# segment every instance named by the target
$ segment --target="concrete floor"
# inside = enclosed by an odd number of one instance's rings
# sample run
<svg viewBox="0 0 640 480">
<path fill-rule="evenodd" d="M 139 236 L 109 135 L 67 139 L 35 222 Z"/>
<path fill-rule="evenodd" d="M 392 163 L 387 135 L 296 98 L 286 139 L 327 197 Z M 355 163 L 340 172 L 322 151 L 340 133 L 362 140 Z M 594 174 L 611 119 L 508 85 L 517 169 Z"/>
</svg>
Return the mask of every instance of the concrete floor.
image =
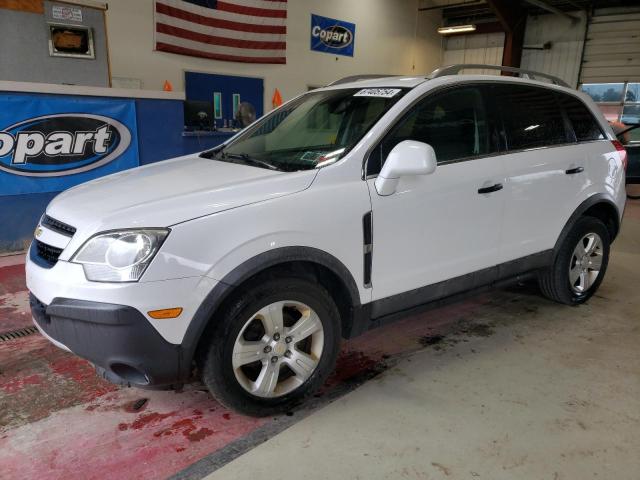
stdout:
<svg viewBox="0 0 640 480">
<path fill-rule="evenodd" d="M 640 203 L 629 202 L 621 235 L 615 243 L 607 276 L 597 295 L 582 307 L 563 307 L 540 298 L 533 287 L 496 293 L 491 301 L 476 308 L 463 328 L 452 326 L 444 338 L 416 352 L 401 354 L 396 364 L 382 374 L 211 474 L 208 479 L 249 479 L 260 478 L 299 479 L 531 479 L 640 479 L 640 214 Z"/>
</svg>

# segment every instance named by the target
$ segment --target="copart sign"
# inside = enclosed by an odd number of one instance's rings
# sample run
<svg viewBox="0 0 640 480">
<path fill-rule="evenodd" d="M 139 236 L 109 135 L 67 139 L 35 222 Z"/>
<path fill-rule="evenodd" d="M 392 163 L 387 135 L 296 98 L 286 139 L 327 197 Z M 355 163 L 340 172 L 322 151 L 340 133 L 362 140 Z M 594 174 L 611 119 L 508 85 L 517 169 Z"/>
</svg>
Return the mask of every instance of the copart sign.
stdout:
<svg viewBox="0 0 640 480">
<path fill-rule="evenodd" d="M 68 97 L 30 97 L 22 95 L 0 97 L 0 181 L 0 195 L 63 190 L 77 183 L 138 165 L 137 140 L 135 116 L 135 105 L 133 101 L 83 99 Z"/>
<path fill-rule="evenodd" d="M 355 32 L 355 24 L 312 14 L 311 17 L 311 49 L 317 51 L 338 55 L 354 56 Z"/>
</svg>

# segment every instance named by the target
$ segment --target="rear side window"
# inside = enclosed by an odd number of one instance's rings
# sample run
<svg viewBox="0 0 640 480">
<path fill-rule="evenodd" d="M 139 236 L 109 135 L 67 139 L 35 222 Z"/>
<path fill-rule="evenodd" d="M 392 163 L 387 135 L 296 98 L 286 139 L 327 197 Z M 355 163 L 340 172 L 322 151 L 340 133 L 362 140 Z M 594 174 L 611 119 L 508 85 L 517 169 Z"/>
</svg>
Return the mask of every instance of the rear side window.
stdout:
<svg viewBox="0 0 640 480">
<path fill-rule="evenodd" d="M 413 140 L 427 143 L 433 147 L 439 164 L 488 154 L 492 152 L 488 120 L 481 91 L 475 87 L 465 87 L 429 96 L 422 100 L 406 113 L 377 147 L 372 151 L 367 164 L 367 175 L 378 174 L 391 150 L 399 143 L 406 140 Z"/>
<path fill-rule="evenodd" d="M 575 133 L 576 139 L 579 142 L 596 140 L 600 140 L 605 138 L 601 129 L 590 110 L 577 98 L 563 94 L 558 94 L 562 106 L 563 106 Z"/>
<path fill-rule="evenodd" d="M 569 141 L 561 109 L 552 90 L 541 88 L 516 85 L 501 85 L 493 87 L 493 94 L 498 102 L 502 116 L 509 150 L 515 150 L 533 148 L 565 143 Z"/>
</svg>

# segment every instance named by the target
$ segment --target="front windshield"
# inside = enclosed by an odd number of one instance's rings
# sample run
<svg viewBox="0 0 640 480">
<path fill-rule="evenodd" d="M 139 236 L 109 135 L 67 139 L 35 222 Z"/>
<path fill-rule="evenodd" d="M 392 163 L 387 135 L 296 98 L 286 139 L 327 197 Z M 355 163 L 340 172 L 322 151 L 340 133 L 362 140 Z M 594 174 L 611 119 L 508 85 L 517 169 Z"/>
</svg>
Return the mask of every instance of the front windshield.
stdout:
<svg viewBox="0 0 640 480">
<path fill-rule="evenodd" d="M 320 168 L 336 161 L 349 151 L 387 110 L 403 96 L 406 90 L 398 88 L 369 88 L 365 89 L 345 89 L 311 92 L 300 97 L 265 117 L 223 148 L 219 148 L 203 153 L 203 157 L 283 171 L 294 171 Z"/>
</svg>

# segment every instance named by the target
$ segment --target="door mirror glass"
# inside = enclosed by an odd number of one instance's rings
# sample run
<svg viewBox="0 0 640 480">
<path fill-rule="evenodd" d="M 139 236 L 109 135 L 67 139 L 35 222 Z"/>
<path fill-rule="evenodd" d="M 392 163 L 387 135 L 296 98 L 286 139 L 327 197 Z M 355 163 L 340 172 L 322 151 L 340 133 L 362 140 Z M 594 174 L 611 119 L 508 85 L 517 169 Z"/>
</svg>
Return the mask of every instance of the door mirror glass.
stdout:
<svg viewBox="0 0 640 480">
<path fill-rule="evenodd" d="M 400 178 L 405 176 L 424 175 L 430 174 L 435 171 L 437 164 L 436 156 L 433 148 L 429 145 L 425 143 L 411 140 L 406 140 L 397 144 L 390 152 L 382 169 L 375 182 L 375 186 L 378 194 L 384 196 L 393 194 L 395 191 Z"/>
</svg>

